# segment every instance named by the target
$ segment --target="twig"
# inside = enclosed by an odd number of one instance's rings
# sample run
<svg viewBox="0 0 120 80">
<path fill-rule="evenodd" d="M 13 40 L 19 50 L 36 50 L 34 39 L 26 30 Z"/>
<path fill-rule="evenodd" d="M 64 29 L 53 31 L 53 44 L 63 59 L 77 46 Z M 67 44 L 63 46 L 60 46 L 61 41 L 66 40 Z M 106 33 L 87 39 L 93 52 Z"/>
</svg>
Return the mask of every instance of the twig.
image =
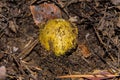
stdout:
<svg viewBox="0 0 120 80">
<path fill-rule="evenodd" d="M 89 65 L 92 66 L 88 60 L 86 59 L 84 59 L 86 58 L 82 56 L 81 58 Z"/>
<path fill-rule="evenodd" d="M 15 66 L 19 68 L 18 69 L 21 73 L 25 75 L 25 73 L 18 59 L 17 60 L 15 56 L 10 54 L 14 61 L 17 66 Z"/>
<path fill-rule="evenodd" d="M 6 26 L 3 27 L 0 31 L 0 39 L 4 33 L 3 31 L 9 26 L 8 20 L 4 15 L 0 14 L 0 17 L 2 17 L 7 21 Z"/>
<path fill-rule="evenodd" d="M 108 74 L 110 75 L 106 75 L 106 77 L 102 75 L 94 75 L 96 76 L 92 75 L 71 75 L 59 76 L 55 78 L 62 78 L 60 79 L 65 78 L 85 78 L 93 80 L 97 80 L 96 79 L 98 80 L 111 78 L 120 76 L 118 75 Z"/>
<path fill-rule="evenodd" d="M 0 35 L 0 39 L 4 34 L 4 32 L 3 31 Z"/>
<path fill-rule="evenodd" d="M 22 61 L 20 61 L 23 66 L 27 69 L 30 74 L 31 77 L 35 80 L 37 80 L 35 74 L 34 75 L 33 71 L 30 71 L 32 70 L 28 67 L 30 66 L 28 66 L 23 62 L 25 61 L 20 60 Z"/>
<path fill-rule="evenodd" d="M 106 47 L 106 44 L 104 43 L 99 35 L 99 34 L 95 27 L 93 27 L 97 37 L 101 44 Z"/>
<path fill-rule="evenodd" d="M 31 3 L 31 5 L 36 4 L 40 4 L 46 2 L 48 2 L 48 0 L 38 0 L 40 1 L 36 0 L 33 0 Z"/>
<path fill-rule="evenodd" d="M 31 68 L 33 68 L 40 71 L 41 70 L 43 70 L 39 67 L 36 67 L 34 63 L 34 65 L 31 65 L 27 62 L 23 60 L 21 60 L 22 63 L 29 66 Z"/>
<path fill-rule="evenodd" d="M 118 48 L 118 63 L 118 67 L 120 67 L 120 48 Z M 118 45 L 116 46 L 118 47 Z"/>
<path fill-rule="evenodd" d="M 30 42 L 32 43 L 28 45 L 18 56 L 18 58 L 23 59 L 27 56 L 36 45 L 38 43 L 38 39 L 34 40 L 36 41 Z"/>
<path fill-rule="evenodd" d="M 120 53 L 119 55 L 120 52 L 119 45 L 114 43 L 114 42 L 110 36 L 108 36 L 111 41 L 113 44 L 118 50 L 117 54 L 118 56 L 117 55 L 118 61 L 117 60 L 118 67 L 120 67 L 119 65 L 120 65 L 119 61 L 120 63 Z"/>
</svg>

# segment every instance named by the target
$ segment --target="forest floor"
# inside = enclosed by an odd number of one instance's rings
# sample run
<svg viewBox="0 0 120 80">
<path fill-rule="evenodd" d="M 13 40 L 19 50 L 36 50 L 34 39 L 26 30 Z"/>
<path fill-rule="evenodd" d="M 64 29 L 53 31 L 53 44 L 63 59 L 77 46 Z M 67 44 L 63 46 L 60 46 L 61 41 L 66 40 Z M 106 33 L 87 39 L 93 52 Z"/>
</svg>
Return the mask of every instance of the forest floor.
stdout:
<svg viewBox="0 0 120 80">
<path fill-rule="evenodd" d="M 6 76 L 5 80 L 84 80 L 85 78 L 89 78 L 87 74 L 91 75 L 100 73 L 103 71 L 109 72 L 111 75 L 119 74 L 120 69 L 120 5 L 120 1 L 118 0 L 40 0 L 5 0 L 0 0 L 0 67 L 0 78 L 2 79 Z M 39 34 L 39 30 L 38 26 L 35 25 L 30 9 L 30 5 L 35 4 L 43 4 L 41 3 L 46 2 L 48 1 L 54 4 L 60 8 L 63 14 L 62 14 L 64 19 L 68 19 L 72 17 L 77 18 L 76 24 L 78 28 L 78 42 L 79 40 L 78 46 L 74 52 L 69 55 L 66 55 L 58 57 L 54 55 L 52 51 L 46 51 L 41 45 L 37 39 L 38 39 Z M 119 75 L 111 78 L 111 80 L 118 80 L 120 79 L 114 77 L 119 77 Z M 80 75 L 85 75 L 87 77 L 81 78 L 80 78 Z M 76 78 L 74 75 L 79 75 L 79 77 Z M 104 75 L 107 75 L 107 73 L 104 73 Z M 67 77 L 65 78 L 61 76 L 65 76 Z M 107 77 L 103 76 L 102 78 Z M 93 80 L 92 77 L 91 80 Z M 93 73 L 96 72 L 98 73 Z"/>
</svg>

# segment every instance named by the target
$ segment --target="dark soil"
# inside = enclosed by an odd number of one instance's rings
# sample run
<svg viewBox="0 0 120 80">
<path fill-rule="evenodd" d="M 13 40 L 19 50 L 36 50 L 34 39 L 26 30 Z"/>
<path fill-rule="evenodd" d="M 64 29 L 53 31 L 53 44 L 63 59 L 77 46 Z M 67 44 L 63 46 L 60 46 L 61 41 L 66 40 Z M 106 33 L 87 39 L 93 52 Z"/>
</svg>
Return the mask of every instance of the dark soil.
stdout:
<svg viewBox="0 0 120 80">
<path fill-rule="evenodd" d="M 64 19 L 68 19 L 72 17 L 77 17 L 77 21 L 75 23 L 77 26 L 79 31 L 78 38 L 79 43 L 75 51 L 71 54 L 58 57 L 54 55 L 52 51 L 46 51 L 40 44 L 37 40 L 39 35 L 39 29 L 35 24 L 31 13 L 29 7 L 32 4 L 39 4 L 43 1 L 47 1 L 47 0 L 43 0 L 39 1 L 35 0 L 0 0 L 0 65 L 5 67 L 7 71 L 6 73 L 7 75 L 6 80 L 60 80 L 55 77 L 60 76 L 74 74 L 91 74 L 96 70 L 108 70 L 114 74 L 119 73 L 120 63 L 120 23 L 119 19 L 120 17 L 120 8 L 115 5 L 111 0 L 60 0 L 58 3 L 57 0 L 48 0 L 50 2 L 56 4 L 59 8 L 60 6 L 62 13 L 63 11 L 63 17 Z M 79 46 L 82 45 L 86 48 L 85 52 L 80 50 L 84 50 L 84 48 Z M 66 78 L 68 79 L 59 79 L 62 80 L 74 80 L 76 79 L 70 79 Z M 66 6 L 63 9 L 62 6 Z M 87 58 L 86 54 L 88 54 Z"/>
</svg>

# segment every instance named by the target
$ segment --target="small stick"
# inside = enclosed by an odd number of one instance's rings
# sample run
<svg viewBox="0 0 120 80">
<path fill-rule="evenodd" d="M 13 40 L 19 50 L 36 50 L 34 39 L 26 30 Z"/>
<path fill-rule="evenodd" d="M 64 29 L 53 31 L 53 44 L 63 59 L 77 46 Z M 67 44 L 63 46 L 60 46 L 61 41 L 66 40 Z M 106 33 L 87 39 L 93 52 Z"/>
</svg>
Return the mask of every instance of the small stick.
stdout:
<svg viewBox="0 0 120 80">
<path fill-rule="evenodd" d="M 0 39 L 4 34 L 4 32 L 3 31 L 0 35 Z"/>
<path fill-rule="evenodd" d="M 63 76 L 59 76 L 55 78 L 94 78 L 94 77 L 98 78 L 102 78 L 106 77 L 102 75 L 94 75 L 96 76 L 92 75 L 67 75 Z M 109 75 L 105 75 L 109 78 L 112 77 L 116 77 L 120 75 L 116 75 L 110 74 Z"/>
<path fill-rule="evenodd" d="M 97 37 L 101 44 L 106 47 L 106 44 L 104 43 L 99 35 L 99 34 L 96 29 L 97 28 L 93 27 Z"/>
<path fill-rule="evenodd" d="M 22 59 L 26 57 L 28 55 L 38 42 L 38 39 L 37 39 L 34 41 L 25 48 L 18 56 L 18 58 Z"/>
</svg>

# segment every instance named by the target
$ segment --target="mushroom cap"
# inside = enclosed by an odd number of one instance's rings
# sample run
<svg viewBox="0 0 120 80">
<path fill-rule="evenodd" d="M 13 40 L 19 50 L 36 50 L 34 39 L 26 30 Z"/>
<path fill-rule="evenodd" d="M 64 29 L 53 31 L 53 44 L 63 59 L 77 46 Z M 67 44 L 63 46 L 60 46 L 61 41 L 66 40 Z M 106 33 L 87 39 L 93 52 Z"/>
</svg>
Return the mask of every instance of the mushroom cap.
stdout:
<svg viewBox="0 0 120 80">
<path fill-rule="evenodd" d="M 39 39 L 41 44 L 45 49 L 49 51 L 50 50 L 52 50 L 55 54 L 57 56 L 63 55 L 67 52 L 76 47 L 77 43 L 78 30 L 77 27 L 72 25 L 69 21 L 62 19 L 50 19 L 52 20 L 47 21 L 43 28 L 40 29 Z"/>
</svg>

